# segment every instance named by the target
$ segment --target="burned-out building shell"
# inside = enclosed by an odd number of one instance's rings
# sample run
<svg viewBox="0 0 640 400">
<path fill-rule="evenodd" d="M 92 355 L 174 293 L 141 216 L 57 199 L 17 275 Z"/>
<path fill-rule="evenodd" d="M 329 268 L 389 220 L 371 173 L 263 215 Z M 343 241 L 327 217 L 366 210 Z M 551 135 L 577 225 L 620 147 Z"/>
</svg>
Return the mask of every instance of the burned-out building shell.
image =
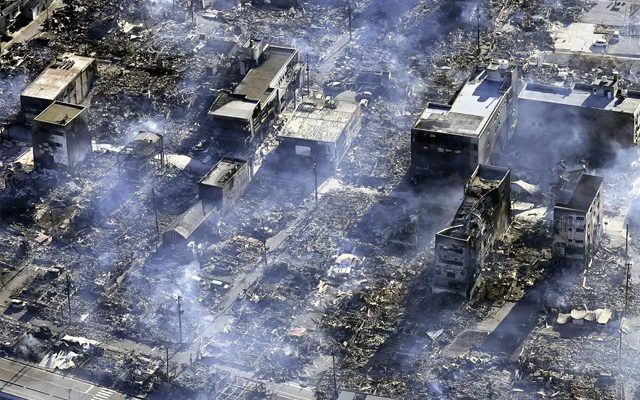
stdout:
<svg viewBox="0 0 640 400">
<path fill-rule="evenodd" d="M 119 152 L 117 157 L 118 173 L 121 179 L 132 182 L 139 182 L 153 173 L 156 164 L 163 168 L 165 162 L 165 158 L 163 136 L 157 133 L 151 132 L 141 131 Z"/>
<path fill-rule="evenodd" d="M 479 165 L 464 187 L 464 198 L 449 226 L 436 234 L 435 243 L 435 257 L 432 289 L 434 293 L 443 292 L 467 294 L 475 280 L 476 274 L 484 264 L 485 259 L 496 239 L 501 237 L 506 231 L 511 222 L 511 209 L 510 170 L 506 168 L 483 165 Z"/>
<path fill-rule="evenodd" d="M 603 230 L 603 202 L 602 198 L 603 178 L 593 175 L 583 174 L 568 199 L 559 199 L 554 206 L 554 237 L 553 258 L 555 263 L 562 266 L 570 266 L 585 267 L 589 264 L 602 236 Z"/>
<path fill-rule="evenodd" d="M 245 191 L 251 180 L 251 165 L 245 160 L 224 157 L 199 181 L 199 195 L 202 200 L 221 210 L 229 208 L 238 201 Z"/>
<path fill-rule="evenodd" d="M 279 142 L 278 152 L 282 155 L 282 159 L 314 163 L 333 172 L 338 166 L 360 129 L 362 112 L 360 104 L 352 101 L 322 98 L 324 99 L 309 99 L 299 105 L 294 114 L 277 138 Z"/>
<path fill-rule="evenodd" d="M 260 136 L 273 118 L 280 113 L 284 106 L 293 100 L 297 88 L 301 86 L 302 82 L 301 66 L 297 49 L 271 45 L 264 45 L 262 41 L 251 39 L 241 48 L 240 61 L 241 72 L 245 77 L 233 92 L 221 91 L 208 111 L 208 116 L 213 134 L 217 140 L 243 144 L 249 144 L 256 136 Z"/>
<path fill-rule="evenodd" d="M 91 137 L 88 127 L 86 108 L 79 105 L 55 102 L 34 118 L 32 129 L 33 155 L 36 168 L 45 168 L 50 169 L 62 167 L 76 167 L 92 150 Z"/>
</svg>

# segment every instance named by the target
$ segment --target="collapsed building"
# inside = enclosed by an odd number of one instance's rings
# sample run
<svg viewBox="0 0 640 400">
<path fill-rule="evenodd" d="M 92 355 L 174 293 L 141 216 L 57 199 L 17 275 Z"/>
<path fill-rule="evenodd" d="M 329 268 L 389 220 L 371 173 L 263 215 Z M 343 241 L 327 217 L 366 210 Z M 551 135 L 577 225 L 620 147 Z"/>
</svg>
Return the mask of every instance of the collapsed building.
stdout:
<svg viewBox="0 0 640 400">
<path fill-rule="evenodd" d="M 597 248 L 603 232 L 603 209 L 602 196 L 603 178 L 594 175 L 582 174 L 570 198 L 557 200 L 554 209 L 554 234 L 553 259 L 556 264 L 567 266 L 586 267 L 591 262 L 591 258 Z"/>
<path fill-rule="evenodd" d="M 426 108 L 412 128 L 411 135 L 411 157 L 410 174 L 414 178 L 457 172 L 465 176 L 471 173 L 478 164 L 490 164 L 494 153 L 512 137 L 515 130 L 517 112 L 516 89 L 518 76 L 517 69 L 504 60 L 485 68 L 477 66 L 473 73 L 449 104 L 428 103 Z"/>
<path fill-rule="evenodd" d="M 70 54 L 65 54 L 49 65 L 22 93 L 20 97 L 21 108 L 26 124 L 30 125 L 34 118 L 55 101 L 73 104 L 81 104 L 88 95 L 97 76 L 97 64 L 94 58 L 87 57 Z"/>
<path fill-rule="evenodd" d="M 154 172 L 157 163 L 162 168 L 165 163 L 165 158 L 163 136 L 153 132 L 140 131 L 117 155 L 117 160 L 118 174 L 120 178 L 130 182 L 140 182 Z"/>
<path fill-rule="evenodd" d="M 243 195 L 251 180 L 251 164 L 243 160 L 230 158 L 222 158 L 198 183 L 199 200 L 184 213 L 178 216 L 166 230 L 163 234 L 163 243 L 173 245 L 186 244 L 192 237 L 204 232 L 208 229 L 212 229 L 216 218 L 220 213 L 229 209 Z"/>
<path fill-rule="evenodd" d="M 481 268 L 495 240 L 499 238 L 506 232 L 511 220 L 511 190 L 510 169 L 485 165 L 478 165 L 464 187 L 464 198 L 449 226 L 436 234 L 435 245 L 434 279 L 432 289 L 433 293 L 448 292 L 466 294 L 470 291 L 477 273 Z"/>
<path fill-rule="evenodd" d="M 613 77 L 602 76 L 590 84 L 576 83 L 568 87 L 559 87 L 530 83 L 525 86 L 518 98 L 518 135 L 532 137 L 559 152 L 562 158 L 573 157 L 583 157 L 586 153 L 596 165 L 605 158 L 613 156 L 618 146 L 628 146 L 640 141 L 640 122 L 638 118 L 640 111 L 640 92 L 621 88 L 618 74 L 614 73 Z"/>
<path fill-rule="evenodd" d="M 257 135 L 261 139 L 264 132 L 272 119 L 280 113 L 283 108 L 295 98 L 295 91 L 302 86 L 302 67 L 297 49 L 271 45 L 266 45 L 260 40 L 250 39 L 242 46 L 239 57 L 241 74 L 245 77 L 233 92 L 221 91 L 208 111 L 208 116 L 214 136 L 217 140 L 248 145 Z"/>
<path fill-rule="evenodd" d="M 33 119 L 32 134 L 33 153 L 35 168 L 41 168 L 52 169 L 62 167 L 75 167 L 92 151 L 91 137 L 88 127 L 87 117 L 85 107 L 73 104 L 63 103 L 56 101 L 49 106 Z"/>
<path fill-rule="evenodd" d="M 361 128 L 361 104 L 346 100 L 328 99 L 307 99 L 299 105 L 294 114 L 283 130 L 277 137 L 279 143 L 278 152 L 283 155 L 282 159 L 304 161 L 315 163 L 320 168 L 325 168 L 334 172 Z"/>
</svg>

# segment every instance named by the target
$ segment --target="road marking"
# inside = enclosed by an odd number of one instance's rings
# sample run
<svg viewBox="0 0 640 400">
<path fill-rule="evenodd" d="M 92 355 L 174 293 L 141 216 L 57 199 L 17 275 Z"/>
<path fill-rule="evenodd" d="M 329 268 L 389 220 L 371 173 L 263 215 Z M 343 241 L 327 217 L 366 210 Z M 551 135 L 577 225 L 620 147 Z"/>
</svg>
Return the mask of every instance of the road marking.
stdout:
<svg viewBox="0 0 640 400">
<path fill-rule="evenodd" d="M 96 394 L 90 399 L 93 400 L 108 400 L 115 392 L 109 389 L 102 388 L 97 394 Z"/>
</svg>

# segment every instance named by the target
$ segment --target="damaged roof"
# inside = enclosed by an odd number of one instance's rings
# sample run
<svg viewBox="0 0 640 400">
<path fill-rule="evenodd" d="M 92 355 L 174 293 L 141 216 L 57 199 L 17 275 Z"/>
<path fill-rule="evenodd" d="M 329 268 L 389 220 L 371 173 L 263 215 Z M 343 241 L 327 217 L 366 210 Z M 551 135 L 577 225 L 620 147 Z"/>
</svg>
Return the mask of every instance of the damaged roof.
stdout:
<svg viewBox="0 0 640 400">
<path fill-rule="evenodd" d="M 604 178 L 598 176 L 583 174 L 580 178 L 568 202 L 564 203 L 557 202 L 555 206 L 568 208 L 583 211 L 587 211 L 593 202 L 604 181 Z"/>
<path fill-rule="evenodd" d="M 58 102 L 54 102 L 38 115 L 34 120 L 39 122 L 63 126 L 67 125 L 85 110 L 85 107 L 67 103 Z"/>
<path fill-rule="evenodd" d="M 238 159 L 228 158 L 223 158 L 201 179 L 199 183 L 204 185 L 211 186 L 222 187 L 242 166 L 246 164 L 246 161 Z"/>
<path fill-rule="evenodd" d="M 269 45 L 265 51 L 266 59 L 259 65 L 249 71 L 234 92 L 234 94 L 246 96 L 249 99 L 259 101 L 263 109 L 277 88 L 274 80 L 280 76 L 284 69 L 288 66 L 298 53 L 297 49 Z"/>
<path fill-rule="evenodd" d="M 209 206 L 206 202 L 199 200 L 185 212 L 176 218 L 167 229 L 164 234 L 174 232 L 184 239 L 188 239 L 210 216 L 214 214 L 217 209 L 215 207 Z"/>
<path fill-rule="evenodd" d="M 64 54 L 61 58 L 57 59 L 51 64 L 22 92 L 22 96 L 54 101 L 68 85 L 75 80 L 80 73 L 88 68 L 91 64 L 95 62 L 95 58 L 80 56 L 72 54 Z"/>
<path fill-rule="evenodd" d="M 278 134 L 278 139 L 288 138 L 320 142 L 334 143 L 338 140 L 358 111 L 360 106 L 358 103 L 342 100 L 334 100 L 328 101 L 324 100 L 319 101 L 302 103 L 295 112 L 293 116 L 285 127 L 282 133 Z"/>
</svg>

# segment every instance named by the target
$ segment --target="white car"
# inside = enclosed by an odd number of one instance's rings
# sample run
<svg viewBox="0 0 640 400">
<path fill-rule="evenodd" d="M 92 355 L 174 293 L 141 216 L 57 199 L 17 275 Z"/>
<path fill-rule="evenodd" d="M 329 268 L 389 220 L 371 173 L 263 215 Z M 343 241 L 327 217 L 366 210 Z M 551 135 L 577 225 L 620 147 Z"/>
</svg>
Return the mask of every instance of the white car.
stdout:
<svg viewBox="0 0 640 400">
<path fill-rule="evenodd" d="M 604 39 L 601 38 L 594 40 L 593 45 L 597 47 L 606 47 L 607 45 L 607 41 Z"/>
</svg>

